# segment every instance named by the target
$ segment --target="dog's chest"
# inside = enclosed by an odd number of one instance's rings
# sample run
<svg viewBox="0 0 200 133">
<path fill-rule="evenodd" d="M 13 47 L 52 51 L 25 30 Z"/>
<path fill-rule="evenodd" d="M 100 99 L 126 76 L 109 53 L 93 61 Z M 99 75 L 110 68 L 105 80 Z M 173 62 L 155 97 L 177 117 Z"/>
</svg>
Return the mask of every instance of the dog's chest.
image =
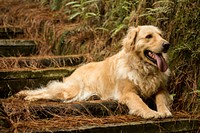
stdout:
<svg viewBox="0 0 200 133">
<path fill-rule="evenodd" d="M 137 89 L 138 93 L 142 95 L 144 97 L 149 97 L 157 92 L 160 87 L 164 87 L 167 81 L 168 75 L 167 73 L 162 73 L 155 69 L 154 68 L 145 66 L 145 64 L 139 63 L 138 64 L 136 63 L 132 65 L 126 62 L 126 60 L 121 60 L 118 62 L 117 69 L 117 79 L 126 79 L 130 80 Z M 138 65 L 135 65 L 136 64 Z"/>
<path fill-rule="evenodd" d="M 157 73 L 145 74 L 144 73 L 142 74 L 135 70 L 130 71 L 126 70 L 123 71 L 125 72 L 124 75 L 121 77 L 124 78 L 129 79 L 137 89 L 138 93 L 144 97 L 149 97 L 154 94 L 158 91 L 159 87 L 164 86 L 162 85 L 166 82 L 165 80 L 165 76 L 161 74 Z"/>
<path fill-rule="evenodd" d="M 161 88 L 163 81 L 162 79 L 158 79 L 160 78 L 156 75 L 152 76 L 152 75 L 148 77 L 140 77 L 140 79 L 136 79 L 139 81 L 137 85 L 138 85 L 138 89 L 140 93 L 140 95 L 142 95 L 144 97 L 149 97 L 156 93 L 158 90 L 160 86 Z"/>
</svg>

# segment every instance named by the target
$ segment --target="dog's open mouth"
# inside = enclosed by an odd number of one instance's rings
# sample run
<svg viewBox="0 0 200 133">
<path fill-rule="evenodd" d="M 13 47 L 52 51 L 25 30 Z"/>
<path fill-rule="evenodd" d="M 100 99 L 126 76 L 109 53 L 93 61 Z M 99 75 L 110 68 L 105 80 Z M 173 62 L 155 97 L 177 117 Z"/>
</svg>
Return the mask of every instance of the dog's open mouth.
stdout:
<svg viewBox="0 0 200 133">
<path fill-rule="evenodd" d="M 158 67 L 161 72 L 165 72 L 168 68 L 168 66 L 164 58 L 161 53 L 155 53 L 149 50 L 146 50 L 144 53 L 145 56 Z"/>
</svg>

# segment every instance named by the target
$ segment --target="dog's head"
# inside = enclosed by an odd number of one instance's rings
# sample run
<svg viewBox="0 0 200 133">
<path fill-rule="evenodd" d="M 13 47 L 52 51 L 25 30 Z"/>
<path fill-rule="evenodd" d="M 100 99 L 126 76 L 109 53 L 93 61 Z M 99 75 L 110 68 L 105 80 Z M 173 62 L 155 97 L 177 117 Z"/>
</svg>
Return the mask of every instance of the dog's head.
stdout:
<svg viewBox="0 0 200 133">
<path fill-rule="evenodd" d="M 168 66 L 166 62 L 167 58 L 167 54 L 166 54 L 168 50 L 170 45 L 169 42 L 162 38 L 162 34 L 160 30 L 157 27 L 153 26 L 148 25 L 144 26 L 138 26 L 137 28 L 131 27 L 130 27 L 126 36 L 123 41 L 123 45 L 126 52 L 133 52 L 140 58 L 144 61 L 154 66 L 158 67 L 161 72 L 165 72 L 168 68 Z"/>
</svg>

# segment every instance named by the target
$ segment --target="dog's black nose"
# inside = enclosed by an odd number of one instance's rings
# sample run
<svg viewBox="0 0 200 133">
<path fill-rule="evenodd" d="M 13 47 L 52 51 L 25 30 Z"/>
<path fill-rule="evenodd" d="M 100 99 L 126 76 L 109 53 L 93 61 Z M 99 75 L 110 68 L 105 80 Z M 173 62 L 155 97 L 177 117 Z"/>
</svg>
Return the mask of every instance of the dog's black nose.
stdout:
<svg viewBox="0 0 200 133">
<path fill-rule="evenodd" d="M 168 50 L 170 46 L 170 44 L 171 43 L 165 42 L 162 44 L 163 48 L 163 52 L 166 53 Z"/>
</svg>

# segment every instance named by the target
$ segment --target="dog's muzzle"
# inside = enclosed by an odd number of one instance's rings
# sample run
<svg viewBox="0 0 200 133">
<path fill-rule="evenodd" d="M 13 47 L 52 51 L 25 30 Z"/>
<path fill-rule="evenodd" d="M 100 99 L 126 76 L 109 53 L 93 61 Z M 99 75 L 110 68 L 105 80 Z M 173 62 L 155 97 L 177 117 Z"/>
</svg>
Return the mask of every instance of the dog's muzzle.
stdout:
<svg viewBox="0 0 200 133">
<path fill-rule="evenodd" d="M 170 46 L 170 43 L 168 42 L 164 42 L 162 45 L 163 49 L 162 50 L 163 53 L 167 53 L 168 50 Z"/>
<path fill-rule="evenodd" d="M 162 54 L 163 53 L 155 53 L 149 50 L 145 50 L 144 53 L 145 56 L 158 67 L 161 72 L 165 72 L 168 68 L 167 62 L 166 61 Z M 165 49 L 166 51 L 168 50 L 166 49 Z M 164 52 L 163 50 L 162 52 Z"/>
</svg>

